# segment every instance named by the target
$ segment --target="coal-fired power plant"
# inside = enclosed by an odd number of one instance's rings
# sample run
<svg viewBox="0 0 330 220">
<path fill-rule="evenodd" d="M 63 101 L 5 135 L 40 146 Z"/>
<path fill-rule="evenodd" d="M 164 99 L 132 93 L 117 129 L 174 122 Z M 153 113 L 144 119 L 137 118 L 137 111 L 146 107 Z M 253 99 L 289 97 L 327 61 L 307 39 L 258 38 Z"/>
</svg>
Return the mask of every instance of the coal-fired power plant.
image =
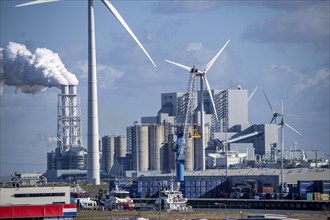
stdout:
<svg viewBox="0 0 330 220">
<path fill-rule="evenodd" d="M 81 147 L 82 142 L 81 139 L 80 113 L 79 106 L 77 91 L 77 87 L 72 85 L 68 86 L 62 86 L 62 93 L 58 95 L 58 107 L 57 134 L 58 140 L 57 144 L 62 153 L 68 150 L 72 147 Z"/>
<path fill-rule="evenodd" d="M 82 147 L 81 125 L 80 108 L 79 100 L 77 92 L 77 87 L 74 85 L 65 86 L 67 85 L 61 85 L 61 94 L 58 95 L 57 127 L 57 147 L 54 152 L 48 153 L 47 158 L 47 170 L 69 170 L 76 169 L 81 170 L 86 169 L 85 151 Z"/>
</svg>

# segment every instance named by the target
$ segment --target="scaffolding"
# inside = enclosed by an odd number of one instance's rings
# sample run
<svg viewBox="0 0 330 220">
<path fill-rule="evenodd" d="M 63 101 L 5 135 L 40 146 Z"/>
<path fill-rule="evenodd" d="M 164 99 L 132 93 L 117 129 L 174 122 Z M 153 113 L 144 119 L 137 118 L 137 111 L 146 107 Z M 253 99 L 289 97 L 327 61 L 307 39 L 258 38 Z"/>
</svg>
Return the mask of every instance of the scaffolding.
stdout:
<svg viewBox="0 0 330 220">
<path fill-rule="evenodd" d="M 62 86 L 62 93 L 58 95 L 57 121 L 57 145 L 60 150 L 61 154 L 68 151 L 72 147 L 82 147 L 81 127 L 80 106 L 80 102 L 76 90 L 76 86 Z"/>
<path fill-rule="evenodd" d="M 215 124 L 215 126 L 214 130 L 217 132 L 227 132 L 228 130 L 229 123 L 228 116 L 228 91 L 226 90 L 224 90 L 220 92 L 221 93 L 215 95 L 215 103 L 217 111 L 217 114 L 219 118 L 219 122 L 217 123 L 213 123 L 211 124 Z"/>
</svg>

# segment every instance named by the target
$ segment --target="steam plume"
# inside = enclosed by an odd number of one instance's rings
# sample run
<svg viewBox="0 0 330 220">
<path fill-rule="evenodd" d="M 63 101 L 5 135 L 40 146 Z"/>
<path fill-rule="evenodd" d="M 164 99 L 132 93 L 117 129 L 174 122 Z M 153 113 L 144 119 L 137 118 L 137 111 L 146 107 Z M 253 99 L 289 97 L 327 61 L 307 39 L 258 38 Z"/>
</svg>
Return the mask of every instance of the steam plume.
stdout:
<svg viewBox="0 0 330 220">
<path fill-rule="evenodd" d="M 12 42 L 9 42 L 5 48 L 0 48 L 0 96 L 4 85 L 15 86 L 20 89 L 25 93 L 35 94 L 45 90 L 49 87 L 59 87 L 62 85 L 77 85 L 78 81 L 75 75 L 71 73 L 67 70 L 57 54 L 46 48 L 37 48 L 33 54 L 27 49 L 25 45 Z"/>
</svg>

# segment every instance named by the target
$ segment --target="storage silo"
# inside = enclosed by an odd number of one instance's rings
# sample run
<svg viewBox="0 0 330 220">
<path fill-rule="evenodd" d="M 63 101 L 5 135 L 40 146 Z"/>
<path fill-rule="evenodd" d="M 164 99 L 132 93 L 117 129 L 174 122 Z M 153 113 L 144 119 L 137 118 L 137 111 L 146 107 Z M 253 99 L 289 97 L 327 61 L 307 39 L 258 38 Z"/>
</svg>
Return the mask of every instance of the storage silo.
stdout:
<svg viewBox="0 0 330 220">
<path fill-rule="evenodd" d="M 114 163 L 115 156 L 114 158 L 115 150 L 115 136 L 113 135 L 109 136 L 109 135 L 102 137 L 102 166 L 103 164 L 102 170 L 107 173 L 109 173 Z"/>
<path fill-rule="evenodd" d="M 148 171 L 149 167 L 148 168 L 149 162 L 149 152 L 148 147 L 149 149 L 148 132 L 148 126 L 140 125 L 142 126 L 138 126 L 137 133 L 137 154 L 138 152 L 137 159 L 138 171 Z"/>
<path fill-rule="evenodd" d="M 154 125 L 150 125 L 149 128 L 149 169 L 152 170 L 160 171 L 160 154 L 161 148 L 164 143 L 164 126 L 162 125 L 156 124 Z"/>
<path fill-rule="evenodd" d="M 71 147 L 68 154 L 69 158 L 69 169 L 85 169 L 84 152 L 83 148 L 79 147 Z"/>
<path fill-rule="evenodd" d="M 193 171 L 194 167 L 194 139 L 192 138 L 188 138 L 186 145 L 185 158 L 185 165 L 184 163 L 185 170 L 189 171 Z M 189 133 L 192 134 L 193 134 L 193 127 L 189 127 Z"/>
<path fill-rule="evenodd" d="M 163 133 L 164 141 L 160 149 L 160 170 L 165 173 L 168 172 L 174 171 L 176 166 L 175 157 L 175 151 L 172 150 L 175 148 L 176 140 L 174 137 L 174 126 L 166 121 L 164 121 L 162 125 L 163 129 Z"/>
<path fill-rule="evenodd" d="M 203 170 L 203 159 L 205 162 L 206 158 L 203 158 L 203 154 L 204 155 L 202 151 L 206 152 L 205 151 L 205 149 L 202 149 L 201 146 L 202 146 L 201 141 L 204 140 L 204 146 L 208 147 L 208 142 L 210 138 L 210 127 L 209 125 L 205 125 L 204 128 L 204 133 L 205 139 L 199 138 L 194 139 L 194 147 L 195 145 L 194 152 L 194 170 Z"/>
<path fill-rule="evenodd" d="M 47 170 L 54 170 L 56 168 L 55 165 L 55 153 L 53 150 L 52 152 L 48 152 L 47 155 Z"/>
<path fill-rule="evenodd" d="M 124 157 L 126 157 L 126 142 L 125 137 L 120 135 L 115 138 L 115 158 Z"/>
</svg>

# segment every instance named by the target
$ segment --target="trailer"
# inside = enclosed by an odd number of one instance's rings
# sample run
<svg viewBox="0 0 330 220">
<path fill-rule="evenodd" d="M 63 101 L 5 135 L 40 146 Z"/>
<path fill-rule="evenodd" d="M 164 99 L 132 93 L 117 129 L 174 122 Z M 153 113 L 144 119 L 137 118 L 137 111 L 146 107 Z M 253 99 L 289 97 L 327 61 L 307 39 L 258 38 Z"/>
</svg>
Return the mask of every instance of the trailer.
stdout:
<svg viewBox="0 0 330 220">
<path fill-rule="evenodd" d="M 61 219 L 73 219 L 76 217 L 77 213 L 77 208 L 76 204 L 51 204 L 47 205 L 12 205 L 0 206 L 0 219 L 29 219 L 33 218 L 42 219 L 52 218 Z"/>
</svg>

